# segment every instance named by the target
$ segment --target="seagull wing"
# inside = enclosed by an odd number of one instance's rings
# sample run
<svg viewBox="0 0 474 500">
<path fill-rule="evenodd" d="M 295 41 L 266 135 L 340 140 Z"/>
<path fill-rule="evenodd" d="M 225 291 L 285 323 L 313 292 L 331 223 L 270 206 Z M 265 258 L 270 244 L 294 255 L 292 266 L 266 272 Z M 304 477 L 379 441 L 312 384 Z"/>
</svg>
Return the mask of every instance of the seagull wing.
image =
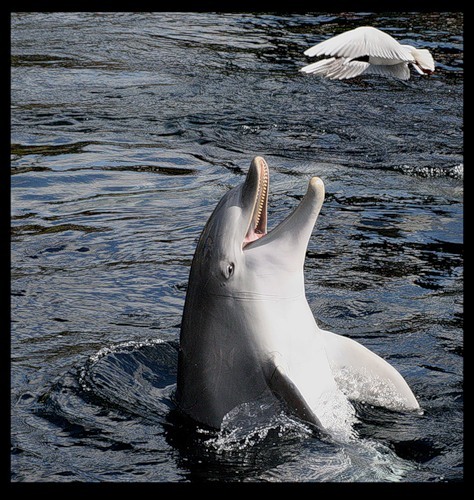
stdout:
<svg viewBox="0 0 474 500">
<path fill-rule="evenodd" d="M 368 62 L 354 61 L 344 58 L 336 58 L 333 57 L 321 60 L 301 68 L 300 72 L 309 73 L 322 76 L 331 79 L 343 79 L 352 78 L 362 74 L 371 66 Z"/>
<path fill-rule="evenodd" d="M 410 70 L 407 63 L 401 62 L 403 63 L 388 65 L 370 65 L 365 72 L 367 74 L 372 74 L 377 75 L 394 77 L 403 80 L 408 80 L 410 77 Z"/>
<path fill-rule="evenodd" d="M 304 54 L 308 56 L 318 56 L 322 55 L 351 58 L 351 59 L 365 56 L 369 56 L 392 60 L 409 61 L 413 61 L 413 57 L 408 49 L 400 44 L 388 34 L 376 28 L 364 26 L 340 34 L 322 42 L 306 50 Z"/>
</svg>

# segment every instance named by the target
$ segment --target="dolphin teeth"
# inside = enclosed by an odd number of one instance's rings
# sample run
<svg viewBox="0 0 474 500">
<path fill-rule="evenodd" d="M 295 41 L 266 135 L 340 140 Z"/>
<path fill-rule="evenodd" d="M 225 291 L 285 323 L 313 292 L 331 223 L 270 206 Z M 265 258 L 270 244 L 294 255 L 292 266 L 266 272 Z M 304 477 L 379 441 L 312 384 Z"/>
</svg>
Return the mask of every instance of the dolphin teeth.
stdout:
<svg viewBox="0 0 474 500">
<path fill-rule="evenodd" d="M 269 174 L 268 167 L 264 161 L 256 163 L 259 167 L 258 174 L 258 181 L 257 192 L 254 201 L 253 210 L 248 229 L 243 241 L 242 248 L 244 248 L 250 243 L 262 237 L 267 234 L 266 213 L 266 207 L 269 188 Z"/>
<path fill-rule="evenodd" d="M 262 215 L 265 204 L 268 185 L 268 172 L 266 166 L 263 170 L 263 175 L 260 182 L 258 192 L 257 194 L 258 204 L 255 220 L 254 229 L 257 229 L 261 220 Z"/>
</svg>

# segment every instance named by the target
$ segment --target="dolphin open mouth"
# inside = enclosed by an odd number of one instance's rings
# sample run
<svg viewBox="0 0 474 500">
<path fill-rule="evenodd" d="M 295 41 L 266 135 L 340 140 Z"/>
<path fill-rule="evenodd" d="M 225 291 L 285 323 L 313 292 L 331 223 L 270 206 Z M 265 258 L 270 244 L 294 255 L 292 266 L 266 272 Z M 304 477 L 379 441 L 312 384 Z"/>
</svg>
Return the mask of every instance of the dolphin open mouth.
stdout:
<svg viewBox="0 0 474 500">
<path fill-rule="evenodd" d="M 255 161 L 258 179 L 254 202 L 253 209 L 249 223 L 248 229 L 242 244 L 242 249 L 250 243 L 259 239 L 267 234 L 267 211 L 269 184 L 269 170 L 268 166 L 263 158 L 257 157 Z"/>
<path fill-rule="evenodd" d="M 265 160 L 258 156 L 253 159 L 245 181 L 241 188 L 242 213 L 247 221 L 247 227 L 242 243 L 242 251 L 248 250 L 275 242 L 286 241 L 286 245 L 292 247 L 297 251 L 301 250 L 303 257 L 312 231 L 324 199 L 324 182 L 318 177 L 312 177 L 309 181 L 306 193 L 297 207 L 283 220 L 268 233 L 267 228 L 267 211 L 269 187 L 269 169 Z"/>
</svg>

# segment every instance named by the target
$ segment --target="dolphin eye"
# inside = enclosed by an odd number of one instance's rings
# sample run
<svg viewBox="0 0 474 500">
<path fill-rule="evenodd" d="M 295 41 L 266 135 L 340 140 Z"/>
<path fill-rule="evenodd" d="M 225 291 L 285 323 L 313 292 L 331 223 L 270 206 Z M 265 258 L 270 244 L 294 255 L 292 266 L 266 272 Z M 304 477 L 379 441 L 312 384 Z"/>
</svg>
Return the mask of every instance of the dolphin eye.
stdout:
<svg viewBox="0 0 474 500">
<path fill-rule="evenodd" d="M 228 280 L 234 275 L 235 269 L 235 264 L 232 262 L 222 262 L 221 260 L 220 267 L 220 271 L 221 275 L 226 279 L 224 280 Z"/>
</svg>

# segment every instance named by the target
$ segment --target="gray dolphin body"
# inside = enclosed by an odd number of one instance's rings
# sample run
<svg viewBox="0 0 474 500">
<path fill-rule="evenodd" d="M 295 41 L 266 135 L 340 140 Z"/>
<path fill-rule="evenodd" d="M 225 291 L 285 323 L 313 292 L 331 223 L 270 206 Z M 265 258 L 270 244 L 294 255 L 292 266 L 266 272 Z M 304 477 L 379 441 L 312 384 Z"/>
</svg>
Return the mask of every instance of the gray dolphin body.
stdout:
<svg viewBox="0 0 474 500">
<path fill-rule="evenodd" d="M 341 408 L 341 401 L 351 399 L 396 409 L 419 409 L 419 404 L 403 377 L 386 361 L 351 339 L 319 329 L 305 297 L 303 269 L 307 245 L 324 199 L 324 183 L 316 176 L 310 180 L 306 194 L 295 210 L 273 230 L 267 233 L 267 202 L 269 186 L 269 169 L 263 157 L 254 157 L 244 182 L 226 193 L 215 208 L 200 237 L 192 264 L 181 326 L 176 399 L 181 410 L 196 421 L 218 429 L 225 415 L 236 406 L 256 399 L 266 392 L 286 402 L 289 409 L 299 417 L 327 431 L 335 411 Z"/>
</svg>

